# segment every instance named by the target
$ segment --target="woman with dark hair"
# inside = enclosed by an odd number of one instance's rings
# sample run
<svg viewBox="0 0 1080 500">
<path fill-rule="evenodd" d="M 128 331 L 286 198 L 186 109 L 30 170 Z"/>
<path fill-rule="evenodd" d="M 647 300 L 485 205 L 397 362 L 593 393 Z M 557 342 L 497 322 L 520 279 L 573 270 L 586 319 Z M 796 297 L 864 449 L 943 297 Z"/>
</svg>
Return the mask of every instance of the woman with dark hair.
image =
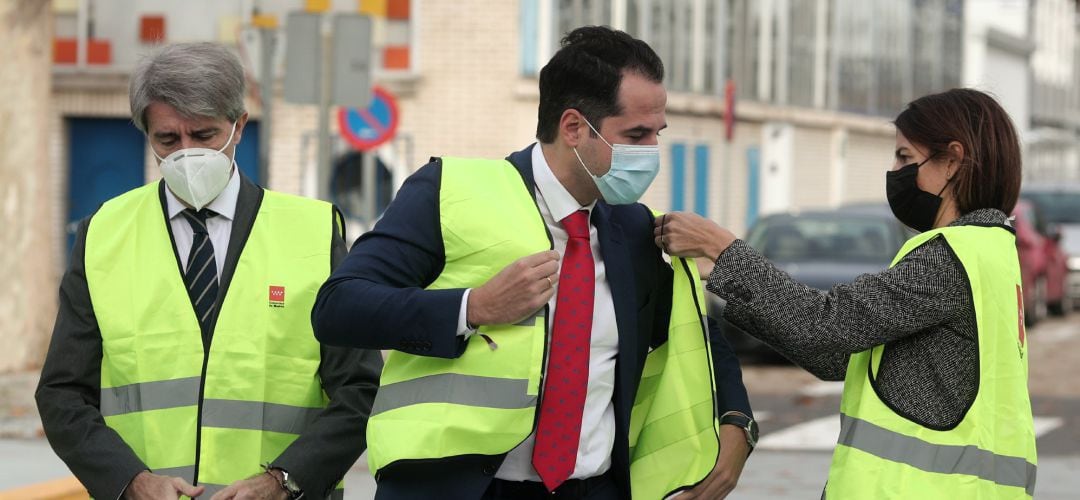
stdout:
<svg viewBox="0 0 1080 500">
<path fill-rule="evenodd" d="M 887 199 L 898 220 L 920 232 L 903 246 L 889 269 L 822 292 L 796 282 L 724 228 L 693 214 L 673 213 L 656 219 L 655 242 L 673 256 L 706 258 L 713 262 L 707 288 L 727 301 L 724 317 L 824 380 L 845 380 L 841 409 L 841 431 L 826 487 L 828 498 L 1028 498 L 1034 491 L 1036 464 L 1035 440 L 1027 384 L 1027 363 L 1019 269 L 1014 231 L 1007 219 L 1019 195 L 1021 176 L 1020 146 L 1010 117 L 993 98 L 977 90 L 957 89 L 916 99 L 897 118 L 895 163 L 886 176 Z"/>
</svg>

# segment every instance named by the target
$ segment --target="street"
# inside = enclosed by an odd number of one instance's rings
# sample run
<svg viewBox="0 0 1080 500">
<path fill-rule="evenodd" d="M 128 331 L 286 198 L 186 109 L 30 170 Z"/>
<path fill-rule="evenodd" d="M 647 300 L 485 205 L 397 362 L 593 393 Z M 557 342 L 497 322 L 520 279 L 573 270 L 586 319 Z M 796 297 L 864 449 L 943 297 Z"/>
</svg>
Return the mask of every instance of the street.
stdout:
<svg viewBox="0 0 1080 500">
<path fill-rule="evenodd" d="M 838 412 L 842 384 L 821 382 L 795 366 L 783 364 L 747 364 L 743 366 L 745 380 L 762 433 L 759 446 L 748 461 L 738 486 L 730 499 L 773 500 L 818 498 L 826 478 L 833 446 L 839 431 Z M 1038 439 L 1039 469 L 1035 499 L 1073 499 L 1080 484 L 1076 471 L 1080 470 L 1080 384 L 1075 383 L 1080 375 L 1080 312 L 1065 319 L 1051 318 L 1029 329 L 1030 355 L 1030 385 Z M 0 499 L 4 490 L 69 476 L 68 471 L 42 438 L 32 395 L 36 374 L 0 375 L 0 464 Z M 366 469 L 366 460 L 363 456 L 346 477 L 346 499 L 373 499 L 375 482 Z"/>
</svg>

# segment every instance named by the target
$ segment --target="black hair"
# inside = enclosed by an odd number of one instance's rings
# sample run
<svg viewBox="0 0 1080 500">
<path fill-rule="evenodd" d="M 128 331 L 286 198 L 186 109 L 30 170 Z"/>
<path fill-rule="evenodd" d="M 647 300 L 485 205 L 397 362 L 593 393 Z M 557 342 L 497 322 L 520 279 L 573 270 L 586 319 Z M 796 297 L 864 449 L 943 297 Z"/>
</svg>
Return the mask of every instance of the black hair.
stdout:
<svg viewBox="0 0 1080 500">
<path fill-rule="evenodd" d="M 633 72 L 657 83 L 661 83 L 664 75 L 663 63 L 654 51 L 644 42 L 634 38 L 627 33 L 604 26 L 585 26 L 573 30 L 562 39 L 560 48 L 540 73 L 539 80 L 540 94 L 536 138 L 543 143 L 552 143 L 557 136 L 560 119 L 566 109 L 577 109 L 599 131 L 603 118 L 620 114 L 622 110 L 618 102 L 618 92 L 624 72 Z"/>
</svg>

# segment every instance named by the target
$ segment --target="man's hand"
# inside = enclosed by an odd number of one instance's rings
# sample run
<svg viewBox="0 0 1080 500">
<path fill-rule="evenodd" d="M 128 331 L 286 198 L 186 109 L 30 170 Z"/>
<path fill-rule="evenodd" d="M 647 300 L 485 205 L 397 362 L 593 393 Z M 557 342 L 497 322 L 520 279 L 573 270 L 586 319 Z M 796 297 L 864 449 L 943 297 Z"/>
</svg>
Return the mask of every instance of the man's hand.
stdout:
<svg viewBox="0 0 1080 500">
<path fill-rule="evenodd" d="M 513 324 L 528 318 L 547 303 L 554 293 L 554 288 L 558 281 L 559 255 L 557 251 L 545 251 L 520 258 L 507 266 L 483 285 L 470 291 L 468 299 L 466 320 L 472 326 L 499 324 Z"/>
<path fill-rule="evenodd" d="M 718 500 L 726 498 L 735 487 L 740 476 L 749 452 L 749 448 L 744 431 L 737 426 L 724 424 L 720 426 L 721 434 L 721 446 L 717 463 L 712 472 L 697 486 L 691 490 L 677 496 L 676 500 Z"/>
<path fill-rule="evenodd" d="M 269 473 L 262 473 L 247 479 L 236 482 L 214 495 L 210 500 L 287 500 L 288 494 L 281 486 L 280 478 L 274 476 Z"/>
<path fill-rule="evenodd" d="M 196 497 L 202 494 L 205 488 L 201 486 L 195 487 L 180 478 L 154 474 L 148 471 L 144 471 L 135 476 L 124 491 L 123 498 L 130 500 L 176 500 L 182 495 L 190 497 Z"/>
</svg>

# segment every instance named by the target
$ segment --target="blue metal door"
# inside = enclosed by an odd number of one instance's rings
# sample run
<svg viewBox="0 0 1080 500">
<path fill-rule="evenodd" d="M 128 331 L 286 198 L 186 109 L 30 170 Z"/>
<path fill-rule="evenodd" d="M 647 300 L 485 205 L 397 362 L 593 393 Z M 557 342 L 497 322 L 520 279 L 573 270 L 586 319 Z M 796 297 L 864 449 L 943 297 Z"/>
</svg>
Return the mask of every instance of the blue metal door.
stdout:
<svg viewBox="0 0 1080 500">
<path fill-rule="evenodd" d="M 145 138 L 128 119 L 100 118 L 68 118 L 69 142 L 69 168 L 67 230 L 67 254 L 73 245 L 78 222 L 93 213 L 104 201 L 144 184 L 145 180 L 144 170 Z"/>
<path fill-rule="evenodd" d="M 246 124 L 244 128 L 241 140 L 236 149 L 235 161 L 241 172 L 256 184 L 263 185 L 262 180 L 259 175 L 258 156 L 260 122 L 253 120 L 249 120 Z"/>
</svg>

